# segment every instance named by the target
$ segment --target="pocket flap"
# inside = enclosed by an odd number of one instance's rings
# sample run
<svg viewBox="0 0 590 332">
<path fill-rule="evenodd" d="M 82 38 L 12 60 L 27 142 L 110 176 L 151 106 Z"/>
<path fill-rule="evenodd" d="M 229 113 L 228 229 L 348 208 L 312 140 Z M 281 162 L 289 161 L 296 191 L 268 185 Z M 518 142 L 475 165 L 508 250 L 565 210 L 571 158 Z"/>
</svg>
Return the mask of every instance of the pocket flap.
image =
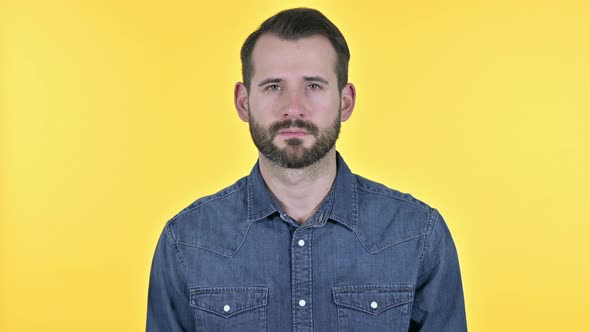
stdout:
<svg viewBox="0 0 590 332">
<path fill-rule="evenodd" d="M 337 305 L 344 306 L 374 315 L 379 314 L 389 309 L 400 306 L 400 310 L 407 313 L 408 307 L 401 307 L 402 305 L 413 301 L 413 286 L 410 284 L 393 284 L 391 285 L 367 285 L 335 286 L 332 287 L 334 299 Z"/>
<path fill-rule="evenodd" d="M 199 288 L 191 289 L 190 296 L 190 306 L 227 318 L 239 313 L 266 305 L 268 289 L 267 287 L 214 287 L 212 288 Z"/>
</svg>

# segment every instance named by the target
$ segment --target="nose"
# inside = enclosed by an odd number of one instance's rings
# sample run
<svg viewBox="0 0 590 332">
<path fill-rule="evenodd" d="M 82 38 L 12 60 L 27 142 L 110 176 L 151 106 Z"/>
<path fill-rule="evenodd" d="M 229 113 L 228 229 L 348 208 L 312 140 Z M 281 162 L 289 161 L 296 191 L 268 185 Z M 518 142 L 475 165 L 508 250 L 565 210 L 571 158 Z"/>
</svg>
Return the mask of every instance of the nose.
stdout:
<svg viewBox="0 0 590 332">
<path fill-rule="evenodd" d="M 305 103 L 303 94 L 297 91 L 291 91 L 284 94 L 284 99 L 285 105 L 283 109 L 283 117 L 288 118 L 303 118 L 305 113 Z"/>
</svg>

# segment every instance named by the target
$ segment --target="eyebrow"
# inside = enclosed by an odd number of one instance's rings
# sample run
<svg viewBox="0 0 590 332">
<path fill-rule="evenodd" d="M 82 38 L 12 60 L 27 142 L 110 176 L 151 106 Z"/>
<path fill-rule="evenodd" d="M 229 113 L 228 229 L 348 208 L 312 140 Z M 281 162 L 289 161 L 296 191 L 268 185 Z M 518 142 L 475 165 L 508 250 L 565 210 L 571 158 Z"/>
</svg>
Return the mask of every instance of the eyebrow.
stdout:
<svg viewBox="0 0 590 332">
<path fill-rule="evenodd" d="M 304 80 L 309 82 L 310 81 L 320 82 L 327 85 L 330 83 L 328 81 L 319 76 L 306 76 L 305 75 Z"/>
<path fill-rule="evenodd" d="M 268 78 L 262 81 L 258 84 L 258 87 L 260 87 L 267 84 L 272 83 L 279 83 L 283 82 L 283 79 L 277 78 Z"/>
<path fill-rule="evenodd" d="M 316 82 L 320 82 L 327 85 L 330 83 L 328 81 L 319 76 L 304 76 L 303 79 L 308 82 L 312 81 Z M 261 81 L 258 85 L 258 87 L 260 87 L 267 84 L 274 83 L 280 83 L 284 81 L 283 79 L 279 78 L 268 78 Z"/>
</svg>

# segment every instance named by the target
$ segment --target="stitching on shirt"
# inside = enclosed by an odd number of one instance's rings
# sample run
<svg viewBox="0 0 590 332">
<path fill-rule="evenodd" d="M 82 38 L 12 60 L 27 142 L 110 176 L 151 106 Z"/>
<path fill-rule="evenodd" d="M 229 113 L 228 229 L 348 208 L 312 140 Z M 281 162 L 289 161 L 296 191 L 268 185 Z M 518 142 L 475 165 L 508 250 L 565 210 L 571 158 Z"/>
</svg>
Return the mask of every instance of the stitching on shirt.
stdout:
<svg viewBox="0 0 590 332">
<path fill-rule="evenodd" d="M 409 194 L 405 194 L 393 189 L 383 186 L 384 191 L 377 191 L 373 189 L 366 187 L 363 182 L 357 181 L 359 188 L 367 192 L 388 197 L 409 203 L 424 210 L 428 210 L 431 208 L 427 204 L 415 198 Z M 361 176 L 355 175 L 356 178 Z"/>
<path fill-rule="evenodd" d="M 247 180 L 245 184 L 241 184 L 236 188 L 226 193 L 221 192 L 208 196 L 202 198 L 193 203 L 195 206 L 186 209 L 182 211 L 172 218 L 171 222 L 175 222 L 179 217 L 187 213 L 195 210 L 207 204 L 222 198 L 224 198 L 240 190 L 244 189 L 247 185 Z"/>
<path fill-rule="evenodd" d="M 182 277 L 186 288 L 189 292 L 188 285 L 187 272 L 183 270 L 185 269 L 184 263 L 182 259 L 182 256 L 175 242 L 171 244 L 175 251 L 175 255 L 178 260 L 180 264 L 180 269 L 179 269 Z M 172 233 L 170 227 L 167 227 L 168 235 L 172 238 L 173 238 Z M 181 297 L 186 295 L 184 294 L 179 293 L 176 287 L 174 287 L 174 288 Z"/>
<path fill-rule="evenodd" d="M 397 241 L 393 241 L 389 243 L 387 243 L 380 247 L 377 247 L 375 251 L 370 251 L 371 254 L 374 254 L 384 250 L 390 247 L 403 243 L 417 239 L 418 239 L 426 235 L 425 233 L 420 233 L 422 234 L 415 235 L 406 239 L 404 239 Z"/>
<path fill-rule="evenodd" d="M 357 239 L 365 249 L 367 252 L 372 253 L 372 252 L 365 244 L 361 239 L 359 236 L 358 232 L 355 230 L 353 230 L 353 232 L 355 235 Z"/>
<path fill-rule="evenodd" d="M 232 286 L 229 287 L 197 287 L 191 288 L 191 294 L 195 294 L 199 295 L 204 294 L 226 294 L 229 292 L 242 292 L 266 294 L 268 291 L 268 286 L 254 286 L 248 287 Z"/>
<path fill-rule="evenodd" d="M 358 193 L 357 189 L 359 184 L 356 177 L 353 176 L 352 179 L 353 195 L 352 196 L 353 203 L 352 220 L 353 228 L 357 230 L 358 216 Z"/>
<path fill-rule="evenodd" d="M 252 191 L 251 177 L 248 177 L 247 182 L 247 212 L 248 220 L 250 220 L 252 219 L 252 215 L 251 208 L 253 204 Z"/>
<path fill-rule="evenodd" d="M 238 245 L 235 249 L 229 249 L 226 247 L 221 247 L 207 248 L 205 247 L 178 241 L 174 243 L 188 247 L 201 249 L 210 252 L 229 258 L 234 257 L 243 244 L 252 225 L 252 221 L 247 221 L 248 225 L 245 230 L 239 233 L 241 240 Z"/>
<path fill-rule="evenodd" d="M 379 252 L 391 247 L 394 246 L 410 241 L 421 238 L 421 237 L 426 236 L 426 233 L 421 233 L 408 238 L 397 241 L 393 241 L 386 244 L 380 247 L 376 247 L 375 250 L 369 249 L 365 244 L 361 238 L 356 230 L 352 230 L 358 240 L 368 253 L 373 254 L 379 253 Z"/>
<path fill-rule="evenodd" d="M 249 220 L 248 225 L 244 231 L 240 233 L 241 238 L 242 238 L 240 242 L 231 255 L 225 257 L 232 257 L 236 255 L 237 253 L 241 248 L 241 247 L 245 241 L 246 238 L 252 225 L 252 221 L 251 223 Z"/>
<path fill-rule="evenodd" d="M 229 258 L 232 257 L 235 253 L 231 255 L 228 255 L 221 252 L 223 250 L 217 251 L 215 250 L 220 250 L 217 248 L 213 249 L 186 243 L 182 242 L 177 242 L 174 244 L 179 245 L 181 245 L 186 247 L 195 248 L 207 251 L 221 256 Z M 221 248 L 224 249 L 226 248 Z"/>
<path fill-rule="evenodd" d="M 366 284 L 344 285 L 336 285 L 332 286 L 334 294 L 354 292 L 360 290 L 370 290 L 374 291 L 378 293 L 387 293 L 393 290 L 402 291 L 413 291 L 414 288 L 412 283 L 407 283 L 399 282 L 401 283 L 381 284 Z"/>
<path fill-rule="evenodd" d="M 429 218 L 426 230 L 424 244 L 422 252 L 419 259 L 422 260 L 429 244 L 430 236 L 431 235 L 434 228 L 434 224 L 437 212 L 435 209 L 431 209 L 431 210 L 428 217 Z"/>
<path fill-rule="evenodd" d="M 221 309 L 215 306 L 208 305 L 208 302 L 199 302 L 200 305 L 195 304 L 195 307 L 204 310 L 221 315 L 225 317 L 230 317 L 244 311 L 257 308 L 262 307 L 267 305 L 267 299 L 268 287 L 262 286 L 256 286 L 252 287 L 202 287 L 189 289 L 192 300 L 193 296 L 198 297 L 210 295 L 225 294 L 245 293 L 254 295 L 254 299 L 243 305 L 234 307 L 231 313 L 222 312 Z"/>
</svg>

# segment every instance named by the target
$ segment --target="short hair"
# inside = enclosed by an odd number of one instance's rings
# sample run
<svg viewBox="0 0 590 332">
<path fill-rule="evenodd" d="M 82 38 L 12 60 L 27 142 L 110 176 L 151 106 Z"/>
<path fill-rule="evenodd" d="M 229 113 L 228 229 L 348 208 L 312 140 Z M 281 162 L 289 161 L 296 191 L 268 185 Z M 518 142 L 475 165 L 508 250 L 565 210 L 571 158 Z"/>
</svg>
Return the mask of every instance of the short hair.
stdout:
<svg viewBox="0 0 590 332">
<path fill-rule="evenodd" d="M 260 36 L 266 33 L 274 34 L 283 39 L 288 40 L 294 40 L 315 35 L 320 35 L 328 39 L 335 50 L 337 59 L 335 64 L 339 91 L 348 83 L 348 65 L 350 58 L 350 54 L 348 46 L 344 37 L 338 28 L 318 10 L 307 8 L 295 8 L 282 11 L 264 21 L 257 30 L 251 33 L 247 38 L 241 48 L 242 76 L 245 86 L 249 91 L 251 79 L 254 71 L 252 60 L 252 52 L 257 41 Z"/>
</svg>

